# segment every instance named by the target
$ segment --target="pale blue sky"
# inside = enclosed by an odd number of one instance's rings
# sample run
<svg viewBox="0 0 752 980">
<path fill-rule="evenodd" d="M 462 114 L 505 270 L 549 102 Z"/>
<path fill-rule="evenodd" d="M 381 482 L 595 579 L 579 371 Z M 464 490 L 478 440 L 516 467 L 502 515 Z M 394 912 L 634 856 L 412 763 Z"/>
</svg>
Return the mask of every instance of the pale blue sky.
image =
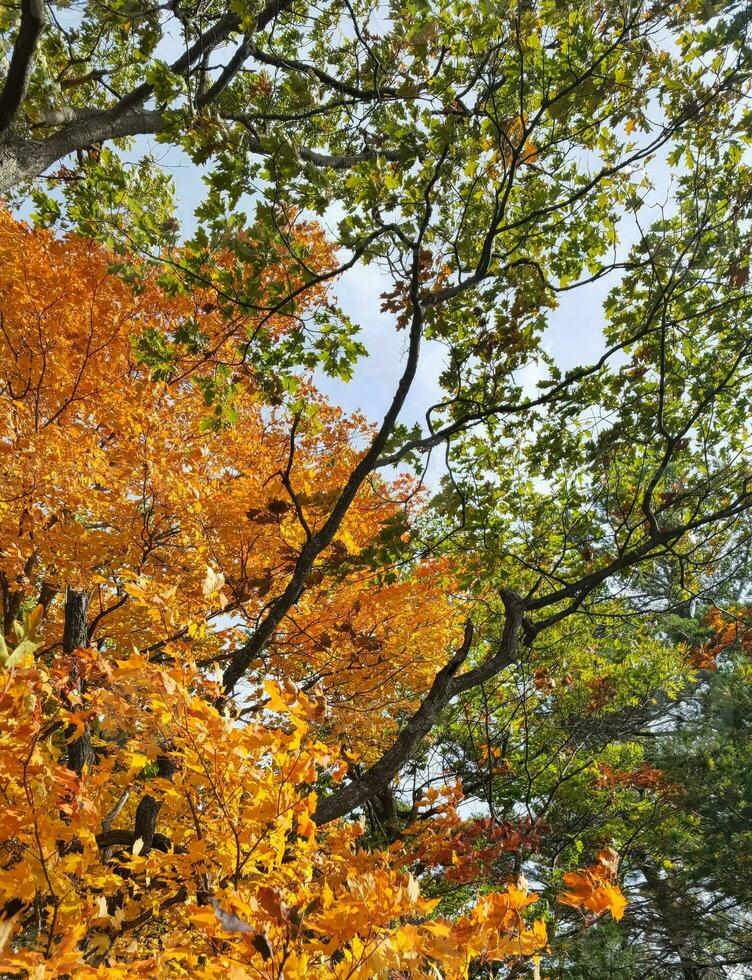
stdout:
<svg viewBox="0 0 752 980">
<path fill-rule="evenodd" d="M 380 421 L 392 396 L 402 369 L 405 335 L 395 331 L 392 317 L 380 313 L 381 293 L 390 286 L 375 267 L 358 266 L 343 276 L 336 286 L 338 300 L 353 322 L 360 326 L 362 339 L 371 355 L 360 363 L 351 382 L 346 384 L 321 376 L 317 377 L 319 388 L 346 411 L 363 411 L 371 420 Z M 552 313 L 544 345 L 562 369 L 594 361 L 602 351 L 602 300 L 618 278 L 614 274 L 592 285 L 563 295 L 559 309 Z M 164 146 L 148 136 L 135 139 L 129 158 L 135 160 L 148 151 L 171 174 L 175 183 L 179 217 L 185 233 L 190 234 L 194 224 L 194 210 L 203 198 L 205 189 L 201 177 L 202 170 L 177 148 Z M 418 374 L 403 411 L 402 422 L 423 422 L 426 410 L 439 396 L 437 381 L 442 365 L 442 350 L 436 345 L 424 344 Z M 173 17 L 165 17 L 163 37 L 155 54 L 169 62 L 182 53 L 184 46 L 179 23 Z M 662 161 L 651 165 L 650 177 L 656 188 L 656 198 L 666 197 L 668 169 Z M 621 252 L 637 237 L 635 225 L 623 221 Z M 533 366 L 521 380 L 527 385 L 534 385 L 538 374 Z M 220 47 L 216 53 L 216 64 L 221 63 L 223 51 Z"/>
<path fill-rule="evenodd" d="M 336 297 L 352 321 L 360 326 L 362 339 L 371 354 L 358 365 L 353 379 L 348 385 L 322 376 L 316 377 L 320 389 L 346 411 L 363 411 L 371 420 L 380 421 L 393 394 L 402 369 L 405 335 L 395 331 L 392 317 L 380 313 L 381 293 L 390 286 L 375 267 L 356 266 L 336 283 Z M 560 309 L 552 313 L 544 345 L 562 369 L 593 361 L 603 351 L 601 302 L 617 279 L 611 275 L 592 285 L 562 295 Z M 195 225 L 194 210 L 203 198 L 205 189 L 199 168 L 179 149 L 165 146 L 148 137 L 138 137 L 128 157 L 135 161 L 147 151 L 171 174 L 175 183 L 179 217 L 185 234 L 189 234 Z M 418 374 L 400 419 L 408 424 L 424 420 L 426 409 L 440 397 L 437 381 L 442 365 L 442 350 L 438 345 L 427 343 L 423 346 Z M 165 33 L 156 53 L 169 62 L 183 51 L 178 22 L 168 18 L 164 25 Z M 663 163 L 651 165 L 650 176 L 664 198 L 668 171 Z M 636 227 L 621 227 L 622 250 L 635 239 Z M 532 367 L 521 380 L 533 386 L 539 375 Z"/>
<path fill-rule="evenodd" d="M 362 329 L 361 337 L 371 355 L 358 365 L 354 379 L 348 384 L 321 376 L 317 380 L 320 388 L 335 402 L 348 411 L 359 410 L 375 421 L 381 418 L 393 393 L 402 369 L 405 335 L 395 331 L 393 316 L 380 312 L 381 294 L 391 285 L 375 266 L 364 267 L 359 265 L 342 276 L 335 286 L 336 296 L 346 313 Z M 602 352 L 602 301 L 615 280 L 613 275 L 591 285 L 562 295 L 559 309 L 552 313 L 545 343 L 546 347 L 563 369 L 595 359 Z M 200 170 L 181 151 L 163 146 L 145 138 L 139 140 L 133 154 L 134 158 L 144 151 L 150 151 L 172 176 L 175 183 L 179 217 L 185 234 L 189 234 L 194 224 L 193 211 L 203 198 L 204 188 Z M 427 343 L 422 348 L 420 370 L 403 412 L 404 422 L 422 421 L 426 410 L 439 396 L 437 379 L 442 367 L 442 348 L 436 344 Z M 530 372 L 530 380 L 534 381 L 534 372 Z"/>
</svg>

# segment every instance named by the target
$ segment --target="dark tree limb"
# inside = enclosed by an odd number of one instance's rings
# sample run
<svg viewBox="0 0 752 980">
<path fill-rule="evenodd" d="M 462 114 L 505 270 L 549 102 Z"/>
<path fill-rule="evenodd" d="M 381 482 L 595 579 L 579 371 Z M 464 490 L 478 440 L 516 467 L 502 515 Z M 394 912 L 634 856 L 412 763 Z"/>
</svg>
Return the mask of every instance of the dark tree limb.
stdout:
<svg viewBox="0 0 752 980">
<path fill-rule="evenodd" d="M 146 857 L 153 847 L 160 849 L 155 842 L 156 836 L 156 822 L 162 803 L 149 794 L 145 794 L 139 802 L 136 810 L 133 835 L 133 841 L 140 839 L 144 842 L 140 853 Z M 169 754 L 163 753 L 157 759 L 158 777 L 169 779 L 173 776 L 176 767 Z"/>
<path fill-rule="evenodd" d="M 236 14 L 228 12 L 196 39 L 176 61 L 171 64 L 170 69 L 174 74 L 185 76 L 194 64 L 202 58 L 206 52 L 210 51 L 228 39 L 240 26 L 240 19 Z M 110 112 L 115 115 L 120 115 L 135 107 L 142 106 L 152 95 L 154 91 L 153 85 L 144 82 L 123 97 Z M 283 3 L 274 3 L 275 12 L 281 8 Z"/>
<path fill-rule="evenodd" d="M 14 47 L 8 72 L 0 98 L 0 138 L 5 133 L 17 115 L 27 89 L 39 40 L 45 23 L 45 11 L 44 0 L 21 0 L 21 23 Z"/>
<path fill-rule="evenodd" d="M 73 654 L 75 650 L 88 647 L 88 639 L 87 616 L 89 599 L 87 592 L 68 588 L 66 592 L 63 646 L 64 653 Z M 71 739 L 68 744 L 68 767 L 81 776 L 86 765 L 94 765 L 96 758 L 87 724 L 81 737 L 74 738 L 76 727 L 71 725 L 66 728 L 66 738 Z M 76 679 L 76 684 L 79 695 L 83 692 L 80 680 Z M 76 675 L 73 669 L 72 676 Z"/>
<path fill-rule="evenodd" d="M 156 828 L 156 820 L 162 804 L 153 797 L 147 793 L 139 802 L 136 812 L 133 836 L 134 842 L 140 838 L 143 842 L 140 853 L 144 856 L 148 855 L 153 847 Z"/>
<path fill-rule="evenodd" d="M 67 654 L 71 654 L 77 649 L 85 649 L 88 645 L 88 635 L 87 618 L 89 599 L 87 591 L 68 588 L 66 591 L 63 640 L 63 651 Z"/>
<path fill-rule="evenodd" d="M 465 627 L 463 642 L 450 662 L 437 673 L 429 692 L 418 709 L 403 728 L 392 745 L 377 762 L 364 772 L 361 777 L 338 790 L 330 796 L 319 800 L 313 818 L 315 823 L 321 825 L 343 816 L 372 799 L 379 797 L 385 791 L 402 768 L 413 756 L 421 741 L 434 725 L 443 709 L 448 703 L 454 692 L 453 683 L 455 675 L 469 654 L 473 636 L 473 626 L 469 621 Z"/>
<path fill-rule="evenodd" d="M 214 82 L 202 93 L 196 98 L 196 105 L 200 108 L 213 103 L 225 90 L 240 70 L 249 56 L 250 42 L 245 37 L 236 50 L 228 63 L 222 70 Z"/>
<path fill-rule="evenodd" d="M 305 146 L 296 146 L 295 151 L 300 160 L 320 167 L 337 171 L 342 171 L 351 169 L 360 163 L 374 160 L 378 157 L 394 162 L 398 162 L 404 158 L 402 151 L 396 148 L 380 147 L 376 149 L 369 147 L 361 151 L 348 154 L 333 154 L 321 152 Z M 255 136 L 249 136 L 244 143 L 250 152 L 260 156 L 273 157 L 274 153 L 262 140 Z M 250 119 L 244 115 L 225 114 L 224 118 L 232 122 L 239 122 L 252 131 L 254 128 Z"/>
<path fill-rule="evenodd" d="M 372 101 L 381 99 L 397 97 L 397 91 L 394 87 L 382 86 L 377 88 L 363 89 L 346 83 L 319 68 L 315 65 L 295 59 L 278 56 L 271 52 L 254 45 L 249 47 L 247 52 L 253 59 L 269 66 L 287 70 L 292 70 L 307 76 L 313 75 L 323 84 L 341 94 L 364 101 Z"/>
<path fill-rule="evenodd" d="M 416 374 L 424 321 L 424 317 L 419 295 L 421 243 L 431 215 L 430 196 L 446 155 L 446 149 L 438 161 L 433 178 L 426 191 L 426 208 L 420 233 L 413 249 L 410 292 L 412 307 L 408 354 L 404 370 L 385 416 L 368 449 L 350 475 L 329 516 L 319 531 L 307 540 L 300 553 L 292 575 L 285 589 L 271 604 L 266 616 L 247 642 L 234 653 L 223 675 L 223 686 L 226 694 L 230 694 L 251 663 L 274 633 L 288 612 L 298 601 L 315 560 L 332 541 L 359 490 L 372 471 L 388 440 L 409 392 Z"/>
<path fill-rule="evenodd" d="M 524 602 L 518 594 L 510 590 L 504 590 L 501 597 L 505 607 L 506 616 L 501 640 L 492 654 L 476 668 L 458 676 L 457 673 L 469 654 L 473 638 L 473 627 L 470 621 L 466 623 L 463 641 L 451 661 L 437 673 L 431 688 L 422 703 L 381 758 L 358 778 L 328 797 L 319 800 L 313 820 L 320 825 L 343 816 L 384 793 L 401 770 L 415 754 L 422 740 L 435 724 L 443 710 L 456 695 L 475 687 L 515 662 L 524 616 Z"/>
<path fill-rule="evenodd" d="M 38 601 L 46 614 L 49 607 L 55 597 L 59 591 L 59 585 L 51 579 L 45 578 L 42 583 Z"/>
</svg>

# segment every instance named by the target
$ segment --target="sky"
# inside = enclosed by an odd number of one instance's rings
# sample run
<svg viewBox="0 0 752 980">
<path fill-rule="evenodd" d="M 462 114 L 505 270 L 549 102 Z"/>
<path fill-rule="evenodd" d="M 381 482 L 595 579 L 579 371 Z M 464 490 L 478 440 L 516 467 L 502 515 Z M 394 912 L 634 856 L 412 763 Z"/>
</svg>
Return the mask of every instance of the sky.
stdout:
<svg viewBox="0 0 752 980">
<path fill-rule="evenodd" d="M 361 326 L 360 338 L 371 354 L 357 365 L 353 379 L 348 384 L 319 374 L 314 379 L 322 392 L 347 412 L 361 412 L 374 423 L 381 420 L 393 395 L 403 368 L 406 337 L 404 332 L 395 332 L 392 316 L 381 312 L 381 293 L 391 286 L 375 266 L 358 265 L 338 279 L 335 289 L 336 299 L 352 322 Z M 549 326 L 542 346 L 563 371 L 596 360 L 604 350 L 602 302 L 618 278 L 614 274 L 595 283 L 561 295 L 559 308 L 549 314 Z M 201 169 L 179 149 L 160 144 L 150 137 L 137 137 L 128 156 L 134 162 L 147 152 L 172 175 L 183 234 L 190 235 L 195 226 L 194 211 L 205 195 Z M 427 342 L 422 346 L 418 372 L 400 418 L 405 424 L 424 423 L 426 410 L 440 398 L 438 379 L 443 367 L 443 350 L 438 344 Z M 180 22 L 169 16 L 163 25 L 163 36 L 154 54 L 170 63 L 184 51 Z M 668 185 L 669 170 L 664 161 L 651 164 L 650 177 L 656 190 L 656 199 L 665 198 Z M 619 230 L 623 250 L 637 238 L 637 227 L 625 220 Z M 540 373 L 532 364 L 519 379 L 526 391 L 533 392 Z M 442 469 L 440 459 L 434 459 L 428 476 L 429 484 Z M 386 25 L 374 21 L 370 26 L 374 30 Z M 69 16 L 75 21 L 77 14 L 72 10 Z M 671 39 L 666 37 L 660 43 L 669 44 Z"/>
<path fill-rule="evenodd" d="M 360 411 L 375 423 L 381 420 L 393 395 L 403 368 L 406 338 L 405 332 L 395 332 L 392 316 L 381 312 L 381 293 L 392 286 L 375 266 L 357 265 L 338 280 L 335 287 L 336 299 L 352 322 L 361 327 L 360 339 L 371 354 L 357 365 L 353 378 L 348 384 L 317 373 L 315 380 L 321 392 L 347 412 Z M 561 295 L 559 308 L 551 313 L 543 347 L 563 370 L 596 360 L 604 350 L 602 302 L 616 281 L 616 274 L 592 284 Z M 204 197 L 203 171 L 178 148 L 168 148 L 149 137 L 138 137 L 129 156 L 134 161 L 148 151 L 173 177 L 183 235 L 190 235 L 195 225 L 194 210 Z M 409 425 L 425 421 L 426 410 L 440 398 L 439 378 L 443 365 L 443 350 L 438 344 L 426 342 L 422 345 L 418 372 L 399 420 Z M 178 22 L 168 20 L 157 54 L 169 62 L 183 52 Z M 663 161 L 651 165 L 650 176 L 659 197 L 664 197 L 668 186 L 668 169 Z M 619 230 L 623 248 L 630 246 L 637 236 L 637 227 L 626 222 Z M 540 374 L 534 364 L 519 379 L 527 391 L 532 391 Z M 430 484 L 443 469 L 440 459 L 434 459 L 427 475 Z"/>
<path fill-rule="evenodd" d="M 405 332 L 395 332 L 393 315 L 381 312 L 381 294 L 390 287 L 390 281 L 374 266 L 357 265 L 336 281 L 335 295 L 344 311 L 361 330 L 360 338 L 371 354 L 357 365 L 353 379 L 347 383 L 318 374 L 316 380 L 321 391 L 347 412 L 359 411 L 375 422 L 381 419 L 392 397 L 403 368 L 406 339 Z M 602 304 L 615 279 L 606 277 L 596 283 L 561 295 L 559 308 L 552 312 L 544 346 L 564 370 L 596 359 L 603 351 L 603 327 Z M 165 147 L 144 136 L 138 139 L 131 156 L 135 159 L 149 151 L 172 176 L 183 234 L 190 234 L 194 225 L 193 211 L 203 198 L 204 188 L 200 169 L 178 149 Z M 438 381 L 443 365 L 443 349 L 438 343 L 426 342 L 422 347 L 418 373 L 400 418 L 409 425 L 416 421 L 424 422 L 426 409 L 441 397 Z M 536 379 L 536 372 L 530 369 L 527 380 L 532 384 Z M 635 236 L 627 228 L 625 245 Z"/>
</svg>

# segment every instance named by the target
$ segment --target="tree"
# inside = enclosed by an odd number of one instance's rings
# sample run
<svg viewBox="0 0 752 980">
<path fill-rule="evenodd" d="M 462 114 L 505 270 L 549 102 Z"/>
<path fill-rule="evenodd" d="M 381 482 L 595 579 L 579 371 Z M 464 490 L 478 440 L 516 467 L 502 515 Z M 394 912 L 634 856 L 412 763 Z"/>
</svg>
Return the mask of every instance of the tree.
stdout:
<svg viewBox="0 0 752 980">
<path fill-rule="evenodd" d="M 743 551 L 751 501 L 746 423 L 749 394 L 749 198 L 746 12 L 742 4 L 540 4 L 498 6 L 405 4 L 369 25 L 370 7 L 266 8 L 259 13 L 172 10 L 186 34 L 185 51 L 169 69 L 152 57 L 165 11 L 113 18 L 86 8 L 74 28 L 19 29 L 7 87 L 4 186 L 9 188 L 78 147 L 80 167 L 56 172 L 52 195 L 33 188 L 39 222 L 61 221 L 106 241 L 118 253 L 120 274 L 136 296 L 177 304 L 178 316 L 157 313 L 131 330 L 143 391 L 167 390 L 160 409 L 185 413 L 179 445 L 156 450 L 166 467 L 159 505 L 185 525 L 216 471 L 184 462 L 187 432 L 211 433 L 224 482 L 253 497 L 247 520 L 264 526 L 261 572 L 247 576 L 242 560 L 223 570 L 241 511 L 231 492 L 182 546 L 185 575 L 172 595 L 171 544 L 159 540 L 155 573 L 140 581 L 140 551 L 102 578 L 113 644 L 152 626 L 142 650 L 156 663 L 170 661 L 169 644 L 200 640 L 199 669 L 221 664 L 220 710 L 263 716 L 265 679 L 323 685 L 333 718 L 320 720 L 322 737 L 352 739 L 347 780 L 320 779 L 312 822 L 321 827 L 363 810 L 381 844 L 411 839 L 444 872 L 460 850 L 467 885 L 488 864 L 468 851 L 516 855 L 504 874 L 513 883 L 538 830 L 531 802 L 575 780 L 577 741 L 588 715 L 619 708 L 588 729 L 588 753 L 605 750 L 627 725 L 653 722 L 640 698 L 666 698 L 676 682 L 676 650 L 633 620 L 711 594 L 716 570 Z M 406 348 L 402 375 L 380 425 L 347 423 L 311 395 L 304 373 L 318 366 L 347 378 L 362 349 L 326 289 L 339 275 L 368 262 L 388 275 L 383 304 Z M 553 719 L 567 739 L 533 780 L 527 763 L 547 746 L 521 737 L 528 825 L 509 828 L 495 810 L 500 777 L 492 760 L 526 719 L 527 697 L 516 698 L 519 720 L 504 715 L 511 677 L 526 676 L 542 696 L 549 682 L 573 687 L 567 716 Z M 163 174 L 148 164 L 138 170 L 150 192 L 147 208 L 113 150 L 94 143 L 149 131 L 211 165 L 197 233 L 179 244 Z M 561 296 L 611 276 L 614 286 L 604 305 L 605 353 L 594 362 L 564 372 L 545 348 L 545 327 Z M 477 733 L 478 720 L 488 730 L 472 761 L 490 824 L 459 828 L 454 796 L 436 805 L 428 747 L 455 751 Z M 596 841 L 586 857 L 567 849 L 566 895 L 590 913 L 621 911 L 610 841 Z M 413 432 L 399 422 L 427 339 L 446 347 L 441 400 Z M 392 487 L 379 471 L 422 460 L 441 447 L 448 474 L 428 507 L 411 481 Z M 44 116 L 46 78 L 38 50 L 64 81 L 83 44 L 90 76 L 67 86 L 65 118 Z M 199 636 L 215 598 L 251 612 L 241 636 L 230 627 Z M 556 669 L 579 643 L 594 663 L 580 684 Z M 260 476 L 245 452 L 270 430 L 277 444 Z M 329 248 L 307 219 L 335 205 L 338 224 Z M 225 70 L 209 60 L 240 27 L 244 35 Z M 74 558 L 92 538 L 76 519 L 66 538 Z M 650 181 L 661 162 L 674 176 L 668 199 Z M 6 587 L 9 597 L 28 575 L 18 555 Z M 250 191 L 257 197 L 252 220 L 239 216 L 239 204 Z M 41 123 L 39 141 L 25 133 L 21 112 Z M 427 591 L 412 608 L 404 601 L 416 580 Z M 347 640 L 331 642 L 344 608 Z M 275 71 L 249 75 L 243 67 L 253 60 Z M 522 371 L 537 369 L 538 385 L 523 385 Z M 369 506 L 378 514 L 357 539 Z M 447 836 L 448 850 L 421 838 Z M 270 500 L 266 476 L 280 481 Z M 139 490 L 124 483 L 126 505 Z M 390 626 L 373 638 L 374 620 Z"/>
<path fill-rule="evenodd" d="M 231 968 L 239 975 L 370 976 L 374 971 L 441 964 L 446 976 L 464 975 L 470 962 L 525 957 L 546 944 L 543 922 L 526 923 L 523 914 L 537 896 L 514 884 L 486 895 L 466 915 L 437 921 L 410 870 L 410 849 L 358 850 L 359 822 L 324 829 L 315 785 L 336 786 L 383 750 L 398 719 L 427 685 L 460 622 L 445 592 L 453 577 L 445 562 L 428 556 L 401 569 L 375 556 L 406 535 L 420 505 L 412 481 L 374 481 L 361 492 L 306 587 L 305 599 L 245 678 L 244 699 L 225 702 L 219 666 L 274 600 L 281 569 L 317 527 L 334 491 L 354 464 L 365 423 L 344 417 L 309 390 L 306 414 L 269 413 L 252 380 L 233 397 L 231 422 L 210 412 L 200 383 L 156 384 L 132 348 L 133 330 L 158 322 L 177 334 L 200 307 L 209 344 L 228 343 L 224 320 L 206 311 L 206 294 L 166 295 L 152 276 L 135 291 L 119 278 L 106 251 L 89 241 L 32 230 L 1 214 L 3 372 L 2 593 L 7 639 L 1 643 L 4 818 L 2 888 L 4 967 L 16 974 L 49 968 L 53 975 L 144 974 L 174 966 L 206 977 Z"/>
<path fill-rule="evenodd" d="M 588 921 L 561 908 L 549 925 L 549 948 L 543 958 L 543 972 L 561 977 L 702 978 L 745 976 L 750 959 L 747 829 L 749 825 L 748 730 L 748 611 L 732 602 L 748 582 L 748 565 L 730 574 L 729 565 L 716 571 L 713 589 L 724 612 L 695 604 L 694 612 L 642 614 L 640 630 L 620 628 L 618 645 L 613 630 L 596 638 L 582 627 L 551 643 L 549 660 L 543 651 L 475 699 L 459 703 L 435 752 L 443 758 L 445 770 L 462 780 L 466 792 L 484 800 L 500 829 L 525 807 L 528 834 L 511 839 L 514 848 L 466 849 L 444 879 L 434 876 L 431 893 L 450 903 L 469 880 L 501 881 L 521 865 L 534 882 L 557 882 L 564 868 L 608 843 L 620 851 L 620 878 L 628 906 L 618 925 L 606 918 L 588 926 Z M 494 844 L 488 826 L 484 827 L 488 845 Z"/>
<path fill-rule="evenodd" d="M 746 610 L 736 607 L 734 619 L 714 610 L 698 609 L 690 627 L 697 631 L 687 658 L 694 671 L 684 692 L 645 751 L 650 763 L 642 775 L 652 774 L 656 805 L 634 837 L 632 860 L 635 870 L 629 919 L 624 920 L 636 961 L 635 974 L 651 970 L 658 977 L 709 978 L 747 971 L 752 952 L 748 919 L 749 901 L 747 865 L 750 794 L 748 756 L 749 661 L 745 647 Z M 726 585 L 718 594 L 732 596 L 734 588 Z M 683 624 L 677 618 L 672 625 L 675 631 Z"/>
<path fill-rule="evenodd" d="M 399 855 L 356 850 L 360 824 L 347 824 L 323 836 L 312 821 L 316 795 L 309 791 L 318 771 L 330 771 L 335 761 L 320 742 L 308 740 L 308 720 L 320 716 L 317 702 L 267 686 L 271 709 L 284 712 L 290 729 L 234 724 L 207 701 L 205 681 L 184 663 L 161 669 L 136 654 L 118 663 L 86 647 L 55 658 L 49 670 L 34 660 L 41 606 L 27 620 L 16 651 L 3 655 L 4 783 L 5 798 L 3 900 L 5 904 L 4 943 L 15 933 L 2 965 L 13 974 L 47 970 L 54 976 L 94 976 L 105 963 L 108 975 L 167 975 L 176 970 L 209 977 L 231 969 L 236 976 L 369 976 L 384 969 L 442 963 L 447 976 L 461 976 L 473 956 L 499 960 L 533 953 L 545 943 L 545 927 L 540 922 L 527 929 L 520 915 L 536 897 L 514 887 L 486 896 L 471 913 L 452 923 L 429 920 L 432 903 L 422 899 L 416 880 L 400 869 Z M 96 760 L 78 776 L 58 757 L 63 734 L 80 741 L 87 725 L 96 730 Z M 86 705 L 71 695 L 83 680 Z M 132 819 L 132 829 L 113 826 Z"/>
<path fill-rule="evenodd" d="M 185 4 L 103 7 L 86 4 L 67 20 L 55 6 L 28 1 L 8 15 L 3 26 L 11 55 L 0 101 L 0 133 L 3 138 L 2 191 L 39 175 L 72 153 L 87 154 L 102 144 L 146 133 L 184 147 L 198 158 L 230 162 L 242 180 L 254 174 L 254 159 L 267 159 L 276 173 L 307 168 L 313 184 L 322 183 L 321 195 L 334 175 L 382 166 L 397 175 L 432 153 L 432 142 L 451 133 L 460 156 L 468 160 L 487 120 L 498 130 L 485 148 L 516 169 L 544 145 L 543 131 L 565 124 L 576 140 L 595 146 L 597 127 L 630 118 L 635 125 L 646 124 L 646 84 L 666 98 L 670 115 L 657 137 L 659 145 L 720 98 L 732 98 L 748 67 L 744 50 L 744 6 L 739 2 L 601 5 L 509 3 L 492 10 L 465 4 L 388 7 L 372 3 L 318 8 L 287 0 L 229 11 L 218 5 L 198 8 Z M 728 47 L 735 55 L 710 81 L 690 59 L 715 47 Z M 543 85 L 541 112 L 516 103 L 515 88 L 523 78 L 522 101 Z M 683 49 L 672 56 L 658 46 L 666 31 L 679 37 Z M 577 115 L 582 110 L 592 114 L 589 126 L 579 129 Z M 162 55 L 170 46 L 181 53 L 171 61 Z"/>
</svg>

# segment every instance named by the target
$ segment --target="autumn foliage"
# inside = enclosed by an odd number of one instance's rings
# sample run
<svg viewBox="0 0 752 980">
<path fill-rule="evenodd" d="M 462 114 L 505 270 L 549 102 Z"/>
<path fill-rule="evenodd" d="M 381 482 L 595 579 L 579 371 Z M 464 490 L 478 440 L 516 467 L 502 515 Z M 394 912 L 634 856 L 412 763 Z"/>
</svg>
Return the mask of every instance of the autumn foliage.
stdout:
<svg viewBox="0 0 752 980">
<path fill-rule="evenodd" d="M 618 865 L 618 854 L 610 847 L 598 853 L 596 862 L 589 868 L 566 873 L 563 879 L 567 889 L 558 899 L 564 904 L 583 909 L 597 915 L 609 910 L 616 920 L 620 920 L 624 913 L 626 903 L 615 881 Z"/>
<path fill-rule="evenodd" d="M 213 976 L 218 969 L 234 976 L 324 976 L 368 977 L 388 969 L 419 967 L 429 961 L 445 964 L 446 976 L 461 976 L 472 956 L 499 958 L 533 952 L 546 942 L 542 923 L 526 928 L 521 915 L 535 898 L 514 887 L 483 899 L 469 914 L 453 922 L 431 921 L 432 901 L 425 901 L 399 850 L 370 851 L 357 846 L 364 829 L 358 821 L 318 830 L 311 819 L 316 802 L 311 787 L 320 772 L 337 770 L 337 757 L 310 732 L 319 710 L 313 701 L 269 685 L 270 707 L 282 713 L 283 726 L 237 725 L 209 704 L 207 684 L 185 664 L 159 669 L 138 655 L 112 662 L 93 651 L 76 651 L 75 665 L 88 691 L 86 712 L 68 710 L 71 661 L 56 656 L 47 670 L 33 660 L 34 632 L 14 654 L 6 655 L 2 698 L 5 813 L 2 902 L 44 907 L 42 934 L 20 914 L 6 920 L 5 935 L 22 926 L 13 943 L 25 947 L 7 955 L 3 965 L 32 972 L 43 964 L 49 975 L 93 976 L 104 962 L 112 976 L 145 975 L 155 972 Z M 97 727 L 98 762 L 79 777 L 61 759 L 60 727 L 96 717 L 103 719 Z M 136 837 L 146 792 L 158 808 L 161 833 Z"/>
<path fill-rule="evenodd" d="M 29 230 L 2 213 L 0 231 L 3 414 L 0 420 L 3 484 L 0 524 L 3 546 L 2 572 L 7 628 L 38 585 L 46 596 L 81 587 L 91 591 L 89 639 L 101 644 L 155 651 L 172 642 L 208 667 L 244 625 L 252 625 L 283 585 L 306 533 L 296 508 L 313 534 L 325 518 L 358 454 L 356 442 L 368 432 L 363 419 L 347 419 L 309 390 L 303 393 L 316 404 L 291 441 L 289 421 L 281 411 L 264 407 L 250 371 L 242 398 L 236 399 L 236 425 L 206 430 L 207 410 L 201 384 L 155 383 L 133 349 L 136 338 L 156 324 L 175 333 L 196 315 L 216 357 L 230 340 L 227 324 L 203 293 L 166 296 L 151 277 L 135 292 L 108 269 L 108 256 L 90 243 L 75 237 L 63 241 Z M 376 540 L 388 522 L 403 515 L 413 488 L 396 484 L 363 492 L 345 519 L 337 537 L 312 574 L 294 617 L 286 621 L 275 642 L 273 674 L 296 682 L 315 676 L 328 688 L 333 721 L 363 698 L 363 751 L 367 751 L 369 713 L 410 693 L 396 682 L 409 660 L 412 680 L 428 683 L 458 622 L 443 596 L 447 570 L 441 562 L 422 563 L 412 575 L 397 578 L 373 592 L 368 566 L 356 567 L 359 554 Z M 62 603 L 47 609 L 48 628 L 61 627 Z M 233 330 L 252 330 L 254 325 L 238 314 Z"/>
<path fill-rule="evenodd" d="M 420 802 L 408 831 L 389 845 L 366 841 L 362 819 L 316 825 L 316 801 L 385 749 L 404 714 L 418 702 L 461 634 L 461 616 L 452 599 L 455 571 L 445 559 L 420 558 L 376 573 L 375 552 L 394 536 L 408 537 L 423 500 L 410 480 L 372 480 L 358 495 L 331 546 L 322 553 L 299 601 L 229 702 L 219 684 L 226 651 L 252 628 L 286 580 L 303 543 L 325 520 L 370 428 L 363 419 L 343 416 L 303 381 L 305 398 L 316 407 L 298 420 L 262 401 L 253 372 L 238 368 L 242 390 L 233 403 L 236 425 L 209 425 L 201 377 L 154 380 L 137 354 L 136 338 L 156 327 L 173 335 L 197 317 L 217 360 L 228 343 L 227 323 L 201 291 L 166 294 L 148 273 L 135 290 L 110 271 L 111 256 L 84 239 L 33 231 L 0 211 L 0 571 L 6 632 L 0 648 L 0 781 L 3 809 L 0 831 L 0 970 L 22 976 L 188 976 L 275 977 L 467 976 L 471 963 L 523 959 L 546 947 L 546 926 L 528 912 L 538 897 L 522 877 L 480 891 L 461 913 L 444 917 L 421 891 L 420 874 L 432 869 L 473 884 L 500 852 L 535 848 L 543 827 L 462 820 L 459 788 Z M 562 901 L 593 913 L 623 914 L 614 853 L 602 852 L 593 868 L 565 875 Z M 325 265 L 330 256 L 314 229 L 306 229 L 316 260 Z M 84 634 L 71 629 L 75 604 L 85 620 Z M 254 329 L 249 317 L 238 314 L 233 331 Z M 323 287 L 307 294 L 311 305 L 326 300 Z"/>
</svg>

